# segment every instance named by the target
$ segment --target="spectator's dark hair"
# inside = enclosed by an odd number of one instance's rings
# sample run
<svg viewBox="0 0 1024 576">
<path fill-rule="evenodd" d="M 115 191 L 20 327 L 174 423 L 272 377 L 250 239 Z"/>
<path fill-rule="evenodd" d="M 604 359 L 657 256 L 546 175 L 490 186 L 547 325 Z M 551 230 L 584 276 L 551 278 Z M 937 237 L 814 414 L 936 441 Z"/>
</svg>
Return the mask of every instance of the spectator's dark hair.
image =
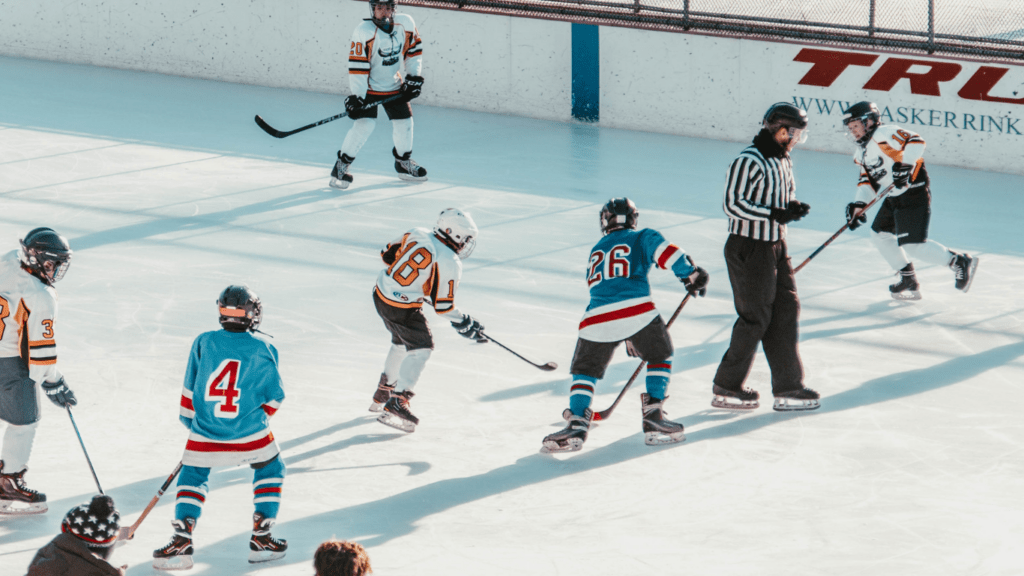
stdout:
<svg viewBox="0 0 1024 576">
<path fill-rule="evenodd" d="M 372 572 L 370 560 L 363 546 L 357 543 L 332 539 L 322 543 L 315 552 L 313 561 L 317 576 L 366 576 Z"/>
</svg>

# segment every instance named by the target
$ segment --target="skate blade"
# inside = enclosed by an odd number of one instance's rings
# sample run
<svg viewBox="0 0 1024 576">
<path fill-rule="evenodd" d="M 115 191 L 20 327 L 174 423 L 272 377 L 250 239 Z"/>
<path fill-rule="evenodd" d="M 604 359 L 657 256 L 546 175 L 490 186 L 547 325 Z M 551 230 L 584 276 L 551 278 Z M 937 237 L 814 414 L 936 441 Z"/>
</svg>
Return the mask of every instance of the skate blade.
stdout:
<svg viewBox="0 0 1024 576">
<path fill-rule="evenodd" d="M 420 182 L 429 180 L 427 176 L 418 177 L 403 173 L 398 173 L 398 178 L 404 181 Z"/>
<path fill-rule="evenodd" d="M 416 425 L 412 423 L 397 417 L 387 412 L 383 412 L 377 419 L 377 421 L 390 427 L 398 429 L 405 432 L 411 433 L 415 431 Z"/>
<path fill-rule="evenodd" d="M 542 444 L 541 453 L 550 454 L 550 453 L 573 452 L 581 450 L 583 443 L 583 441 L 577 438 L 571 438 L 564 444 L 560 444 L 556 441 L 544 441 Z"/>
<path fill-rule="evenodd" d="M 971 286 L 975 278 L 975 274 L 979 263 L 979 257 L 974 257 L 971 264 L 970 271 L 968 277 L 968 282 L 962 290 L 963 293 L 967 293 Z"/>
<path fill-rule="evenodd" d="M 711 403 L 712 407 L 729 410 L 752 410 L 759 407 L 759 403 L 757 400 L 747 401 L 743 401 L 736 399 L 716 395 Z"/>
<path fill-rule="evenodd" d="M 252 551 L 251 549 L 248 560 L 249 564 L 263 563 L 279 559 L 284 557 L 286 553 L 285 551 L 281 551 L 275 552 L 266 550 L 258 551 Z"/>
<path fill-rule="evenodd" d="M 664 445 L 682 442 L 686 439 L 683 430 L 676 433 L 667 434 L 660 432 L 649 432 L 645 433 L 645 444 L 651 446 Z"/>
<path fill-rule="evenodd" d="M 792 399 L 776 398 L 773 407 L 774 411 L 798 411 L 813 410 L 820 407 L 820 402 L 817 400 L 802 400 Z"/>
<path fill-rule="evenodd" d="M 45 502 L 33 503 L 27 503 L 19 501 L 6 501 L 0 501 L 0 515 L 10 515 L 15 516 L 41 514 L 48 511 L 48 507 Z"/>
<path fill-rule="evenodd" d="M 368 409 L 371 412 L 377 413 L 382 411 L 383 409 L 384 403 L 382 403 L 372 402 Z"/>
<path fill-rule="evenodd" d="M 922 299 L 921 293 L 916 290 L 911 290 L 903 292 L 895 293 L 891 293 L 892 298 L 896 300 L 903 301 L 916 301 Z"/>
<path fill-rule="evenodd" d="M 165 558 L 154 558 L 153 563 L 153 568 L 159 570 L 170 571 L 191 569 L 193 566 L 193 560 L 191 555 L 182 555 Z"/>
<path fill-rule="evenodd" d="M 332 177 L 328 185 L 332 188 L 343 190 L 347 189 L 352 182 L 337 179 Z"/>
</svg>

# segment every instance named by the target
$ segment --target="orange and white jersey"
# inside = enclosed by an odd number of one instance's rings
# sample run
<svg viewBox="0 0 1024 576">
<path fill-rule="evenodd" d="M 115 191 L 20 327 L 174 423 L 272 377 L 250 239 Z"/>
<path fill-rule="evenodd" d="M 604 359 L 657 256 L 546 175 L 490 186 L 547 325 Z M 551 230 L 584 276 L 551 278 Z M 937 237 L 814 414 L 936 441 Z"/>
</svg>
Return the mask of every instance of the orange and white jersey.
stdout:
<svg viewBox="0 0 1024 576">
<path fill-rule="evenodd" d="M 877 127 L 867 143 L 859 147 L 854 154 L 854 161 L 861 169 L 856 196 L 857 200 L 867 202 L 871 200 L 877 192 L 892 184 L 892 165 L 897 162 L 913 165 L 909 186 L 901 189 L 894 189 L 889 195 L 893 197 L 898 196 L 909 190 L 929 185 L 923 157 L 925 142 L 918 134 L 894 125 L 884 124 Z"/>
<path fill-rule="evenodd" d="M 352 35 L 349 59 L 349 80 L 352 94 L 362 97 L 369 95 L 383 95 L 397 93 L 403 82 L 402 67 L 408 75 L 422 76 L 422 42 L 411 16 L 404 14 L 395 14 L 393 18 L 394 24 L 390 34 L 383 32 L 369 19 L 362 21 L 357 27 Z"/>
<path fill-rule="evenodd" d="M 61 375 L 57 368 L 57 348 L 55 338 L 55 325 L 57 309 L 57 294 L 54 288 L 47 285 L 21 267 L 19 252 L 15 250 L 4 255 L 0 260 L 0 357 L 20 357 L 28 364 L 30 377 L 38 383 L 59 380 Z"/>
<path fill-rule="evenodd" d="M 460 321 L 464 315 L 453 304 L 462 273 L 462 263 L 458 255 L 426 228 L 414 228 L 388 245 L 388 249 L 399 245 L 394 262 L 379 274 L 376 285 L 377 295 L 390 305 L 401 308 L 420 308 L 424 302 L 431 303 L 437 313 L 454 322 Z"/>
</svg>

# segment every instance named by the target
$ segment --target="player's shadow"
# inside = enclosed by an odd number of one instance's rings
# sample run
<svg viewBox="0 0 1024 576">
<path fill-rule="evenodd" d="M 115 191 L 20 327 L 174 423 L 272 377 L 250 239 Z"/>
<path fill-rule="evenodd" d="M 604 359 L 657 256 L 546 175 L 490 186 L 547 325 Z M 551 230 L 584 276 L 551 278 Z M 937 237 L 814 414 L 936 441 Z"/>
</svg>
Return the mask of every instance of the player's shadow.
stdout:
<svg viewBox="0 0 1024 576">
<path fill-rule="evenodd" d="M 1016 342 L 971 355 L 953 358 L 927 368 L 886 375 L 866 382 L 855 388 L 821 398 L 821 408 L 810 412 L 766 412 L 703 429 L 687 432 L 687 444 L 745 434 L 779 422 L 798 417 L 813 417 L 834 412 L 838 412 L 925 393 L 953 385 L 1012 362 L 1024 355 L 1024 342 Z M 692 425 L 691 416 L 682 419 L 687 425 Z"/>
</svg>

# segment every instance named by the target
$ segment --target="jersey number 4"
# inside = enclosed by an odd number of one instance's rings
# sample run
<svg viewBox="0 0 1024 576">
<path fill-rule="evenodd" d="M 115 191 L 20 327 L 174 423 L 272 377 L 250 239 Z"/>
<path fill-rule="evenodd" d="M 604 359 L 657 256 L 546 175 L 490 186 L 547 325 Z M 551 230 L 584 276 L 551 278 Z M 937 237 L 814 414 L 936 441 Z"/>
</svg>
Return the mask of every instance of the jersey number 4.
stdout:
<svg viewBox="0 0 1024 576">
<path fill-rule="evenodd" d="M 238 416 L 238 406 L 237 402 L 240 398 L 241 392 L 237 387 L 238 377 L 240 370 L 240 361 L 233 359 L 225 359 L 211 375 L 205 389 L 206 401 L 219 402 L 214 409 L 214 415 L 219 418 L 232 419 Z"/>
<path fill-rule="evenodd" d="M 606 252 L 599 250 L 594 251 L 590 257 L 590 266 L 588 276 L 588 286 L 593 286 L 605 279 L 631 276 L 630 263 L 628 259 L 631 250 L 629 246 L 624 244 L 615 246 Z"/>
</svg>

